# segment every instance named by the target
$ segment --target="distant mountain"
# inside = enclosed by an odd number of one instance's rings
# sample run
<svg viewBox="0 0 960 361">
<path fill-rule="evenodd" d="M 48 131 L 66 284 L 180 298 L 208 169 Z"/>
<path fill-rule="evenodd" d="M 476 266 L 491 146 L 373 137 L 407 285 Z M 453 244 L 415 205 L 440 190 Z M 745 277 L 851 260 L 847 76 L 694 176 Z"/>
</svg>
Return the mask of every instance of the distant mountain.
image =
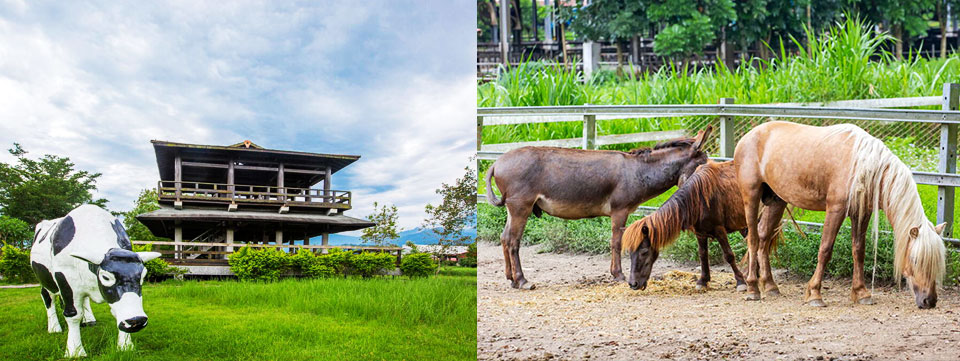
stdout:
<svg viewBox="0 0 960 361">
<path fill-rule="evenodd" d="M 416 244 L 437 244 L 437 239 L 434 233 L 429 230 L 420 228 L 408 230 L 399 233 L 400 237 L 390 243 L 399 246 L 405 245 L 408 240 Z M 331 234 L 329 237 L 329 245 L 361 245 L 363 244 L 359 237 L 340 234 Z M 464 231 L 465 234 L 471 237 L 476 237 L 477 233 L 475 228 L 471 228 Z M 310 245 L 319 245 L 322 241 L 322 237 L 311 238 Z M 300 244 L 302 241 L 294 243 Z"/>
</svg>

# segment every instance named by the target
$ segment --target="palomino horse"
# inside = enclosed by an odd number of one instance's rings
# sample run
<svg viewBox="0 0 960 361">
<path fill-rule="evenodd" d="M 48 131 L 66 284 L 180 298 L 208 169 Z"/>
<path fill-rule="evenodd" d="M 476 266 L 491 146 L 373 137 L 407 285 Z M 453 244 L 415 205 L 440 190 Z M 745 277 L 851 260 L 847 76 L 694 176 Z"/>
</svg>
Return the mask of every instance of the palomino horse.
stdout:
<svg viewBox="0 0 960 361">
<path fill-rule="evenodd" d="M 715 238 L 723 251 L 725 261 L 730 265 L 735 276 L 738 291 L 746 291 L 746 285 L 728 243 L 727 234 L 736 231 L 746 233 L 746 224 L 743 212 L 743 205 L 736 176 L 736 169 L 732 162 L 720 163 L 709 161 L 702 165 L 680 185 L 677 191 L 657 210 L 630 225 L 623 234 L 623 244 L 626 251 L 630 253 L 631 269 L 629 284 L 632 289 L 645 289 L 654 263 L 662 249 L 675 242 L 682 230 L 691 230 L 698 238 L 698 251 L 701 264 L 701 275 L 697 282 L 697 288 L 706 287 L 710 279 L 708 252 L 708 238 Z M 777 238 L 780 227 L 760 227 L 761 230 L 772 230 L 774 234 L 762 234 L 760 239 Z M 777 200 L 770 197 L 764 200 L 766 205 L 776 207 Z M 780 224 L 779 219 L 764 219 L 760 222 Z M 775 247 L 777 242 L 768 242 L 769 247 Z"/>
<path fill-rule="evenodd" d="M 640 204 L 664 192 L 677 184 L 681 175 L 688 175 L 708 159 L 701 147 L 712 129 L 708 127 L 694 138 L 682 138 L 659 144 L 651 148 L 636 149 L 630 152 L 570 149 L 547 147 L 525 147 L 506 152 L 488 169 L 486 177 L 488 202 L 495 206 L 507 206 L 508 217 L 501 239 L 505 260 L 505 275 L 515 289 L 533 289 L 534 285 L 524 279 L 519 256 L 520 240 L 530 213 L 540 216 L 542 212 L 564 219 L 578 219 L 610 215 L 612 222 L 611 264 L 610 271 L 616 280 L 623 281 L 620 260 L 620 241 L 627 217 Z M 498 199 L 492 189 L 492 176 L 503 197 Z"/>
<path fill-rule="evenodd" d="M 865 235 L 871 214 L 881 208 L 894 229 L 895 241 L 894 267 L 896 277 L 903 276 L 907 279 L 919 308 L 935 308 L 937 283 L 944 273 L 945 249 L 940 233 L 944 225 L 934 226 L 925 216 L 911 171 L 883 143 L 855 125 L 848 124 L 820 127 L 776 121 L 757 126 L 745 135 L 737 145 L 734 157 L 748 230 L 747 238 L 749 263 L 746 277 L 748 300 L 760 299 L 757 273 L 767 295 L 780 294 L 770 271 L 769 256 L 758 243 L 758 206 L 765 193 L 804 209 L 826 212 L 816 270 L 805 290 L 805 303 L 814 306 L 824 306 L 820 291 L 821 283 L 839 229 L 845 217 L 850 217 L 854 264 L 851 300 L 863 304 L 873 304 L 872 296 L 865 286 L 863 268 Z M 769 216 L 778 218 L 782 215 L 783 207 L 768 207 Z"/>
</svg>

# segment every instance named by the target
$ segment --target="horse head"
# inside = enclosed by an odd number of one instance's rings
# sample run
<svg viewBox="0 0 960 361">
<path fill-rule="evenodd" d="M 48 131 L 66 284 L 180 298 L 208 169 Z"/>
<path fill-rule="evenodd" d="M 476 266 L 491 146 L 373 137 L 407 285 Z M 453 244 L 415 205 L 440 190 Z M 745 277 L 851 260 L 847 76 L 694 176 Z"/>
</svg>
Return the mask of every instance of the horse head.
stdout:
<svg viewBox="0 0 960 361">
<path fill-rule="evenodd" d="M 927 221 L 926 224 L 909 229 L 907 248 L 908 252 L 902 256 L 908 259 L 901 260 L 903 277 L 907 279 L 908 286 L 914 294 L 917 307 L 921 309 L 928 309 L 936 306 L 937 298 L 937 285 L 944 272 L 944 263 L 942 257 L 944 245 L 941 235 L 945 227 L 945 223 L 935 226 Z"/>
</svg>

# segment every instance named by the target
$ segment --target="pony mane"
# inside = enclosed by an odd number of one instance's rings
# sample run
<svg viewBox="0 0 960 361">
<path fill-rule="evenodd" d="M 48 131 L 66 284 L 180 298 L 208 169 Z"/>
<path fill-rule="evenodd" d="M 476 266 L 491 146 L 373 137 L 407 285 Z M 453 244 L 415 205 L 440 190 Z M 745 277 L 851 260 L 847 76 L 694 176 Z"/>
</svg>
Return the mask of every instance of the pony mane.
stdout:
<svg viewBox="0 0 960 361">
<path fill-rule="evenodd" d="M 658 143 L 651 147 L 643 147 L 632 149 L 628 153 L 633 155 L 648 154 L 654 150 L 657 150 L 676 147 L 691 146 L 695 142 L 695 138 L 679 138 Z"/>
<path fill-rule="evenodd" d="M 622 238 L 622 243 L 625 250 L 630 251 L 635 251 L 643 240 L 642 231 L 643 226 L 647 227 L 649 240 L 652 248 L 659 251 L 675 242 L 680 232 L 693 226 L 702 216 L 715 192 L 722 187 L 720 183 L 720 171 L 716 166 L 721 163 L 709 161 L 694 172 L 667 201 L 654 212 L 631 224 L 625 231 Z"/>
<path fill-rule="evenodd" d="M 876 250 L 879 229 L 878 209 L 882 209 L 893 228 L 895 248 L 894 263 L 894 277 L 899 280 L 907 261 L 911 262 L 914 277 L 927 282 L 938 282 L 945 274 L 945 247 L 942 239 L 935 231 L 931 222 L 926 218 L 915 182 L 910 169 L 879 140 L 853 124 L 837 125 L 833 134 L 845 134 L 853 139 L 853 162 L 848 203 L 848 215 L 855 215 L 862 220 L 864 211 L 874 210 L 873 232 Z M 915 227 L 919 227 L 919 233 L 910 246 L 910 230 Z"/>
</svg>

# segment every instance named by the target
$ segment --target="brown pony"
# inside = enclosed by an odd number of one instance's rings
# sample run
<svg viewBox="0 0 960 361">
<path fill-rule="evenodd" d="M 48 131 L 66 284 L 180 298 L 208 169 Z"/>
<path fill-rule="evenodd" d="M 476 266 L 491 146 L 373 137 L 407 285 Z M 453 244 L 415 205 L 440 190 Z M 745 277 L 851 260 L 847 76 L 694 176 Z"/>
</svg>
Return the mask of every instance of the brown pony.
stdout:
<svg viewBox="0 0 960 361">
<path fill-rule="evenodd" d="M 504 153 L 488 170 L 486 177 L 488 202 L 496 207 L 506 205 L 508 214 L 506 225 L 501 237 L 505 261 L 505 277 L 512 282 L 512 287 L 520 289 L 533 289 L 534 285 L 526 281 L 521 268 L 519 253 L 520 242 L 527 219 L 531 213 L 540 216 L 543 212 L 563 219 L 575 219 L 610 216 L 612 221 L 611 264 L 610 272 L 616 280 L 623 280 L 620 261 L 620 243 L 627 216 L 641 204 L 675 186 L 681 176 L 693 173 L 697 166 L 706 162 L 708 156 L 700 149 L 712 128 L 708 127 L 694 138 L 683 138 L 630 152 L 570 149 L 547 147 L 524 147 Z M 498 199 L 492 188 L 491 177 L 495 179 L 503 198 Z"/>
<path fill-rule="evenodd" d="M 633 223 L 625 231 L 623 237 L 625 251 L 630 252 L 631 270 L 629 284 L 632 289 L 645 289 L 654 263 L 662 249 L 675 242 L 681 231 L 688 230 L 693 232 L 698 240 L 698 252 L 701 265 L 701 275 L 697 283 L 697 288 L 706 287 L 710 279 L 707 240 L 712 238 L 717 240 L 724 254 L 724 258 L 734 272 L 738 291 L 746 291 L 746 285 L 734 257 L 727 238 L 728 233 L 738 231 L 745 234 L 746 226 L 735 168 L 732 162 L 719 163 L 710 161 L 700 167 L 681 184 L 677 191 L 656 211 Z M 780 228 L 774 226 L 772 235 L 763 235 L 760 239 L 777 238 Z M 764 222 L 780 223 L 778 219 L 764 219 Z M 769 241 L 768 246 L 772 248 L 778 243 Z M 771 197 L 768 201 L 769 205 L 776 201 Z"/>
<path fill-rule="evenodd" d="M 804 209 L 826 212 L 816 270 L 805 290 L 805 302 L 812 306 L 825 306 L 820 291 L 821 283 L 839 228 L 846 217 L 851 219 L 852 250 L 854 261 L 851 300 L 863 304 L 873 304 L 871 295 L 865 286 L 863 275 L 865 233 L 872 213 L 874 217 L 874 240 L 876 244 L 878 221 L 875 210 L 882 209 L 893 228 L 895 236 L 894 268 L 897 279 L 901 275 L 907 279 L 919 308 L 934 308 L 937 300 L 936 287 L 944 272 L 945 248 L 940 234 L 944 225 L 934 226 L 925 216 L 911 171 L 879 140 L 852 124 L 817 127 L 773 120 L 755 127 L 743 137 L 737 145 L 734 157 L 748 230 L 747 300 L 760 299 L 758 282 L 763 283 L 765 294 L 779 294 L 770 270 L 769 258 L 758 238 L 758 207 L 762 197 L 767 194 Z M 769 207 L 765 211 L 771 217 L 781 217 L 784 207 Z"/>
</svg>

